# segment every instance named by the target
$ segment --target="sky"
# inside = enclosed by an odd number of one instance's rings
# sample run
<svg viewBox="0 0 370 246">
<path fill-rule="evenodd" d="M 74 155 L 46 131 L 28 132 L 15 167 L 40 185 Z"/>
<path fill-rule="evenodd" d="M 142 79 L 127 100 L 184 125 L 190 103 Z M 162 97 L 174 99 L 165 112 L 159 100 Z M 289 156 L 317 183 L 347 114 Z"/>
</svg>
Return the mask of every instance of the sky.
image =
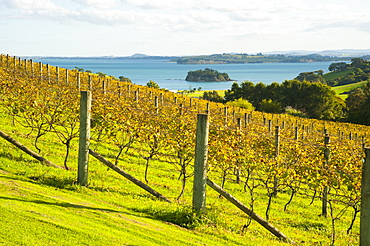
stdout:
<svg viewBox="0 0 370 246">
<path fill-rule="evenodd" d="M 172 56 L 218 54 L 232 52 L 252 54 L 260 52 L 302 50 L 316 51 L 342 49 L 370 49 L 370 1 L 366 0 L 203 0 L 0 0 L 0 53 L 21 56 L 129 56 L 137 53 Z"/>
</svg>

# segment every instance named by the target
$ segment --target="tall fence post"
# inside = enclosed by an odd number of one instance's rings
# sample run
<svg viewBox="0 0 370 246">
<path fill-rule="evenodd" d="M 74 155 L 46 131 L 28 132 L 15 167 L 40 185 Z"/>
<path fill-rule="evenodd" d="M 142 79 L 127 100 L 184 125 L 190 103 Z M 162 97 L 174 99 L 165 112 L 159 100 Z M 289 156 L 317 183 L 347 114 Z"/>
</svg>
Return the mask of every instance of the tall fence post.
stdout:
<svg viewBox="0 0 370 246">
<path fill-rule="evenodd" d="M 89 155 L 90 135 L 90 129 L 91 107 L 91 91 L 81 91 L 80 108 L 80 131 L 79 142 L 78 165 L 78 173 L 77 182 L 79 185 L 86 186 L 88 182 L 88 159 Z"/>
<path fill-rule="evenodd" d="M 330 160 L 330 148 L 329 146 L 330 142 L 330 138 L 327 133 L 324 139 L 324 157 L 325 159 L 324 168 L 327 168 L 328 165 Z M 328 186 L 324 186 L 322 196 L 322 216 L 326 217 L 327 215 L 327 209 L 328 197 L 328 193 L 329 191 Z"/>
<path fill-rule="evenodd" d="M 363 164 L 362 171 L 361 194 L 361 209 L 360 230 L 360 244 L 361 246 L 370 245 L 370 148 L 366 147 L 365 150 L 365 161 Z"/>
<path fill-rule="evenodd" d="M 66 85 L 67 84 L 69 84 L 69 74 L 68 69 L 65 69 Z"/>
<path fill-rule="evenodd" d="M 196 142 L 195 156 L 194 167 L 194 172 L 193 195 L 193 206 L 194 210 L 198 213 L 205 212 L 206 204 L 206 191 L 207 169 L 208 142 L 209 128 L 209 114 L 198 114 L 197 117 Z"/>
<path fill-rule="evenodd" d="M 279 162 L 280 144 L 280 128 L 281 127 L 277 126 L 275 128 L 275 154 L 276 164 L 278 168 Z M 273 196 L 275 196 L 276 197 L 278 193 L 278 186 L 279 180 L 277 176 L 275 175 L 274 179 Z"/>
</svg>

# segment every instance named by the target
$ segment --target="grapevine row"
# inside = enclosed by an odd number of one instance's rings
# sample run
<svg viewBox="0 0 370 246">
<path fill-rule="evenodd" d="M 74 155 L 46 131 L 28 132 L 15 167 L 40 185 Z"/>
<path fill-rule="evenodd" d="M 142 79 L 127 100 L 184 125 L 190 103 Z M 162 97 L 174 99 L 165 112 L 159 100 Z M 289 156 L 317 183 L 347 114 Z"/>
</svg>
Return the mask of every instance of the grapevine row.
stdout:
<svg viewBox="0 0 370 246">
<path fill-rule="evenodd" d="M 310 196 L 318 191 L 319 195 L 325 187 L 330 187 L 330 196 L 332 200 L 350 207 L 358 207 L 360 200 L 360 185 L 363 149 L 369 127 L 352 124 L 298 118 L 292 116 L 267 114 L 245 110 L 203 100 L 190 98 L 162 90 L 158 90 L 84 72 L 64 69 L 9 56 L 0 55 L 0 103 L 9 115 L 13 116 L 15 123 L 28 128 L 36 135 L 34 145 L 40 152 L 37 142 L 46 134 L 54 134 L 66 148 L 65 168 L 68 168 L 68 158 L 71 142 L 78 137 L 79 127 L 79 90 L 91 90 L 93 95 L 92 116 L 92 138 L 94 142 L 111 144 L 116 147 L 115 162 L 117 166 L 124 151 L 132 150 L 145 160 L 145 180 L 149 182 L 150 164 L 153 159 L 159 159 L 169 163 L 177 170 L 182 186 L 178 199 L 182 196 L 188 179 L 192 174 L 192 165 L 194 153 L 196 117 L 197 113 L 209 113 L 211 117 L 209 144 L 209 171 L 211 176 L 220 178 L 223 187 L 229 179 L 234 179 L 250 189 L 259 185 L 264 186 L 270 198 L 278 190 L 288 190 L 293 194 L 299 193 Z M 276 150 L 274 128 L 279 125 L 280 146 L 278 156 Z M 324 154 L 325 148 L 330 148 L 330 159 L 326 161 Z M 326 134 L 331 137 L 329 146 L 325 146 L 324 141 Z"/>
</svg>

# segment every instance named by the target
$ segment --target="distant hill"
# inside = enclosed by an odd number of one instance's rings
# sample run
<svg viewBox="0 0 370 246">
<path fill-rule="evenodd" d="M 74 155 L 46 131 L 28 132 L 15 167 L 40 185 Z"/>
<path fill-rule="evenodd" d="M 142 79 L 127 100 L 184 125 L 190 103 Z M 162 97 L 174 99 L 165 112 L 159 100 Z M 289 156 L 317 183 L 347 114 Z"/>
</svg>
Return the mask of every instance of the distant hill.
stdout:
<svg viewBox="0 0 370 246">
<path fill-rule="evenodd" d="M 135 54 L 128 57 L 135 58 L 147 58 L 148 56 L 149 55 L 138 53 L 135 53 Z"/>
<path fill-rule="evenodd" d="M 368 55 L 370 55 L 370 49 L 341 49 L 337 50 L 333 50 L 315 51 L 300 50 L 282 51 L 278 51 L 264 52 L 264 54 L 270 54 L 268 55 L 277 54 L 283 54 L 289 56 L 298 56 L 314 54 L 318 54 L 324 56 L 348 57 L 360 57 Z"/>
<path fill-rule="evenodd" d="M 264 55 L 260 53 L 255 55 L 243 54 L 233 54 L 226 53 L 222 54 L 218 54 L 198 56 L 188 56 L 175 59 L 171 60 L 180 64 L 225 64 L 248 63 L 297 63 L 314 62 L 333 61 L 337 61 L 350 60 L 350 57 L 346 58 L 341 57 L 323 56 L 318 54 L 314 54 L 297 56 L 280 54 L 272 55 Z"/>
</svg>

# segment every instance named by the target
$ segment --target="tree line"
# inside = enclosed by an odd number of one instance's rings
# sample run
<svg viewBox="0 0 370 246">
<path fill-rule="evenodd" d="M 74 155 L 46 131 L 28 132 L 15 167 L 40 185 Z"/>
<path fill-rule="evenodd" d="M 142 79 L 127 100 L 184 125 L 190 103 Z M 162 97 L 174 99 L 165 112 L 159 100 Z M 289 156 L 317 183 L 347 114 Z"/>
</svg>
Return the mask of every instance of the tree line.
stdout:
<svg viewBox="0 0 370 246">
<path fill-rule="evenodd" d="M 355 77 L 355 82 L 362 81 L 368 81 L 366 85 L 362 88 L 358 88 L 351 92 L 346 100 L 340 99 L 324 79 L 324 75 L 322 70 L 311 72 L 300 73 L 294 80 L 287 80 L 279 84 L 275 82 L 269 85 L 261 83 L 254 84 L 248 80 L 239 84 L 235 82 L 229 90 L 225 91 L 225 97 L 220 96 L 216 91 L 204 92 L 202 98 L 207 100 L 224 103 L 235 106 L 249 107 L 249 109 L 272 113 L 288 113 L 300 116 L 318 119 L 347 121 L 347 122 L 370 125 L 370 61 L 364 60 L 360 58 L 354 58 L 351 63 L 334 63 L 330 65 L 329 70 L 335 72 L 347 71 L 346 75 L 337 78 L 336 81 L 344 81 L 349 79 Z"/>
<path fill-rule="evenodd" d="M 249 81 L 246 81 L 240 84 L 234 83 L 231 88 L 225 92 L 224 102 L 233 101 L 242 98 L 249 101 L 257 110 L 272 113 L 282 113 L 286 109 L 295 109 L 310 118 L 334 120 L 342 119 L 344 115 L 345 102 L 339 98 L 329 86 L 322 83 L 312 83 L 307 81 L 291 80 L 287 80 L 280 84 L 275 82 L 269 85 L 266 85 L 262 83 L 255 84 Z"/>
</svg>

